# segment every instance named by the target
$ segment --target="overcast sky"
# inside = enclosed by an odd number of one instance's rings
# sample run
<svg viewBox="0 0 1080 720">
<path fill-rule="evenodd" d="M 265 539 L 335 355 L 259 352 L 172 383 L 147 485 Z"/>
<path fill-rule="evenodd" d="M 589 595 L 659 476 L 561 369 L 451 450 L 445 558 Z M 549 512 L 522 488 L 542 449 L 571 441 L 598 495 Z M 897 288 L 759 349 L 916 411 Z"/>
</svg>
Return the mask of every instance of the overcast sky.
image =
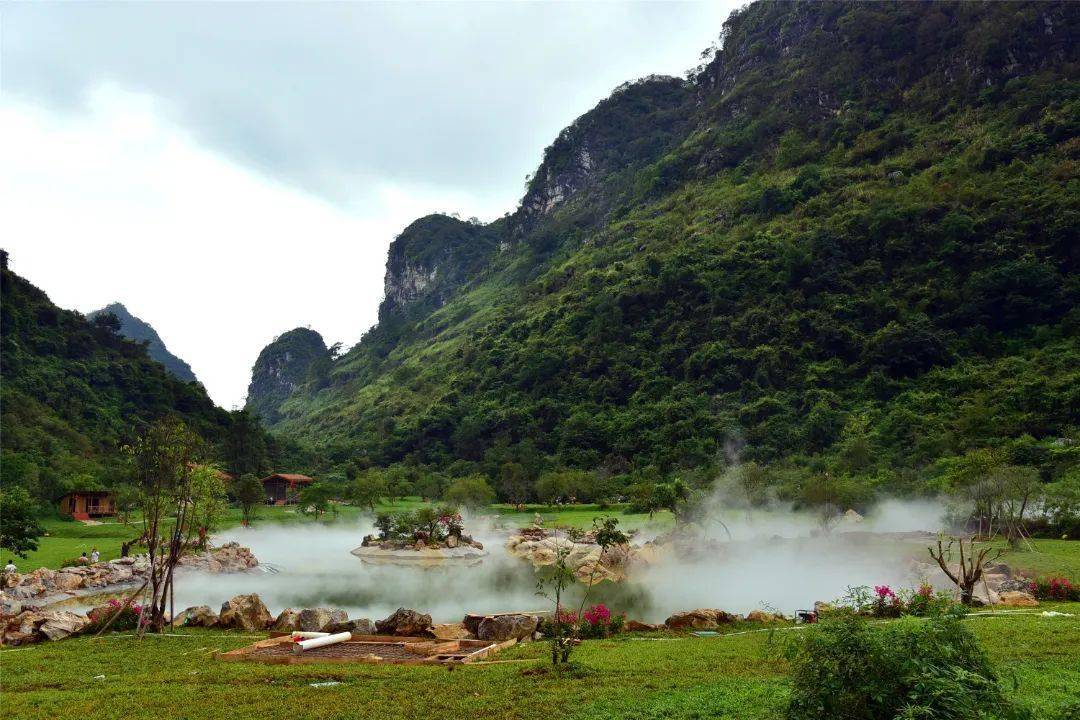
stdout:
<svg viewBox="0 0 1080 720">
<path fill-rule="evenodd" d="M 215 401 L 226 408 L 242 405 L 255 356 L 273 337 L 296 326 L 311 326 L 329 342 L 354 343 L 376 319 L 388 243 L 412 219 L 437 210 L 490 220 L 516 207 L 527 175 L 559 131 L 624 81 L 652 73 L 682 74 L 717 37 L 726 16 L 739 2 L 570 4 L 462 3 L 142 3 L 4 3 L 0 8 L 0 244 L 11 253 L 11 266 L 64 307 L 87 312 L 117 300 L 155 327 L 173 353 L 188 361 Z"/>
</svg>

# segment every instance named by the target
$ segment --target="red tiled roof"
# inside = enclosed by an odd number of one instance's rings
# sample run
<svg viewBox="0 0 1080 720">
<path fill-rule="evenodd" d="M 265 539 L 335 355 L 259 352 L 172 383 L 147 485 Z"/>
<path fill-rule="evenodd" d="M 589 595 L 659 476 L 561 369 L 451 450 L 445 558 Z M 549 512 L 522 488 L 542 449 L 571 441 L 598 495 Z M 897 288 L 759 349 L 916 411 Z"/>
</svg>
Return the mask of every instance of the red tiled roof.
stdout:
<svg viewBox="0 0 1080 720">
<path fill-rule="evenodd" d="M 279 478 L 289 482 L 305 484 L 314 482 L 314 479 L 306 475 L 289 473 L 275 473 L 262 479 L 262 483 L 275 478 Z"/>
</svg>

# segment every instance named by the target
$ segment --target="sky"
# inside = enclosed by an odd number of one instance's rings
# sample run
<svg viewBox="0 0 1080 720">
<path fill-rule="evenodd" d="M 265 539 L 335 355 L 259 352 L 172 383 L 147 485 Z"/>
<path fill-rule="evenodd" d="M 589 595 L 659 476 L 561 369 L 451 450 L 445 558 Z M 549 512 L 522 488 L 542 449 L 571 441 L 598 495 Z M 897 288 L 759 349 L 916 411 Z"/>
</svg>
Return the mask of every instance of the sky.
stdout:
<svg viewBox="0 0 1080 720">
<path fill-rule="evenodd" d="M 437 211 L 490 220 L 516 208 L 526 180 L 560 130 L 625 81 L 654 73 L 682 75 L 718 37 L 725 18 L 740 2 L 599 3 L 265 3 L 4 3 L 0 8 L 0 244 L 10 253 L 11 268 L 45 291 L 57 305 L 87 313 L 116 300 L 156 329 L 172 352 L 188 362 L 217 404 L 229 409 L 243 406 L 252 365 L 260 350 L 277 335 L 296 326 L 312 327 L 330 343 L 354 344 L 376 320 L 389 242 L 413 219 Z"/>
</svg>

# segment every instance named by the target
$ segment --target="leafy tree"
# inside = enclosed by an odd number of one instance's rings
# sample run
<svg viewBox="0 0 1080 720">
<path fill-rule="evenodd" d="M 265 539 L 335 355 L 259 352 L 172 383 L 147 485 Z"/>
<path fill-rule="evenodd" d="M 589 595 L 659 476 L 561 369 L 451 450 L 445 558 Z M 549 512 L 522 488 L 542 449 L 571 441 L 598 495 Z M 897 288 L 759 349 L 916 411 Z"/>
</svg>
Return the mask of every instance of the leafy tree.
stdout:
<svg viewBox="0 0 1080 720">
<path fill-rule="evenodd" d="M 167 609 L 171 605 L 174 571 L 183 554 L 204 543 L 225 503 L 224 486 L 217 471 L 212 467 L 197 462 L 201 441 L 181 420 L 169 417 L 154 423 L 129 449 L 131 483 L 139 488 L 144 536 L 151 561 L 148 580 L 150 594 L 148 628 L 159 631 L 164 627 Z"/>
<path fill-rule="evenodd" d="M 266 491 L 260 479 L 255 474 L 247 473 L 240 476 L 233 485 L 233 493 L 241 509 L 243 520 L 246 525 L 250 525 L 256 516 L 258 508 L 266 502 Z"/>
<path fill-rule="evenodd" d="M 495 494 L 490 485 L 484 476 L 478 474 L 455 479 L 451 482 L 444 494 L 444 499 L 448 502 L 466 508 L 475 509 L 490 505 L 495 499 Z"/>
<path fill-rule="evenodd" d="M 371 512 L 375 512 L 375 507 L 388 493 L 386 480 L 382 472 L 377 469 L 370 468 L 359 473 L 354 480 L 350 489 L 350 501 L 355 505 L 368 507 Z"/>
<path fill-rule="evenodd" d="M 269 469 L 265 433 L 257 417 L 245 409 L 230 412 L 230 422 L 225 434 L 222 451 L 226 471 L 235 478 L 248 474 L 260 475 Z"/>
<path fill-rule="evenodd" d="M 317 520 L 329 511 L 337 514 L 336 506 L 332 503 L 335 493 L 333 486 L 320 481 L 316 481 L 302 488 L 299 495 L 299 507 L 302 513 L 311 515 Z"/>
<path fill-rule="evenodd" d="M 18 486 L 11 486 L 0 490 L 0 547 L 25 558 L 28 552 L 38 549 L 37 539 L 44 534 L 45 529 L 37 522 L 38 506 L 25 489 Z"/>
</svg>

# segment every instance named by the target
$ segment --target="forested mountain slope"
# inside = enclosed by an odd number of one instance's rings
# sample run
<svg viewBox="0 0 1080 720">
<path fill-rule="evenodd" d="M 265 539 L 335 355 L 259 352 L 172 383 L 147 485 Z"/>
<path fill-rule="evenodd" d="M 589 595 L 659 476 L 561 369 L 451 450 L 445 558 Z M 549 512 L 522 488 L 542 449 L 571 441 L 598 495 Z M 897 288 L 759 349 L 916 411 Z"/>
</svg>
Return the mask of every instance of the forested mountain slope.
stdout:
<svg viewBox="0 0 1080 720">
<path fill-rule="evenodd" d="M 0 472 L 4 486 L 21 485 L 48 503 L 68 488 L 111 486 L 123 476 L 119 469 L 121 444 L 130 442 L 147 423 L 167 414 L 176 414 L 208 440 L 220 441 L 229 422 L 228 414 L 214 405 L 200 384 L 180 381 L 148 356 L 146 346 L 121 337 L 113 315 L 101 315 L 94 323 L 78 313 L 59 308 L 40 290 L 8 268 L 6 252 L 0 251 L 2 282 L 0 301 L 0 405 L 2 409 L 0 441 Z"/>
<path fill-rule="evenodd" d="M 777 468 L 803 466 L 901 489 L 930 487 L 938 461 L 982 447 L 1046 449 L 1076 437 L 1080 415 L 1079 282 L 1080 181 L 1079 5 L 1066 3 L 758 3 L 735 13 L 724 26 L 722 49 L 685 79 L 652 77 L 623 87 L 564 131 L 547 152 L 516 212 L 486 227 L 426 218 L 423 243 L 407 230 L 391 249 L 381 323 L 316 381 L 300 385 L 274 411 L 275 431 L 317 446 L 329 466 L 360 456 L 375 464 L 409 463 L 457 473 L 484 469 L 498 484 L 507 463 L 534 477 L 543 467 L 579 467 L 628 483 L 638 476 L 711 473 L 733 453 Z"/>
<path fill-rule="evenodd" d="M 119 333 L 124 337 L 134 341 L 147 343 L 147 350 L 150 358 L 159 362 L 175 377 L 185 382 L 195 381 L 196 377 L 188 363 L 170 352 L 154 328 L 144 321 L 132 315 L 123 304 L 115 302 L 99 310 L 87 314 L 87 318 L 92 321 L 98 316 L 106 313 L 115 315 L 120 322 Z"/>
</svg>

